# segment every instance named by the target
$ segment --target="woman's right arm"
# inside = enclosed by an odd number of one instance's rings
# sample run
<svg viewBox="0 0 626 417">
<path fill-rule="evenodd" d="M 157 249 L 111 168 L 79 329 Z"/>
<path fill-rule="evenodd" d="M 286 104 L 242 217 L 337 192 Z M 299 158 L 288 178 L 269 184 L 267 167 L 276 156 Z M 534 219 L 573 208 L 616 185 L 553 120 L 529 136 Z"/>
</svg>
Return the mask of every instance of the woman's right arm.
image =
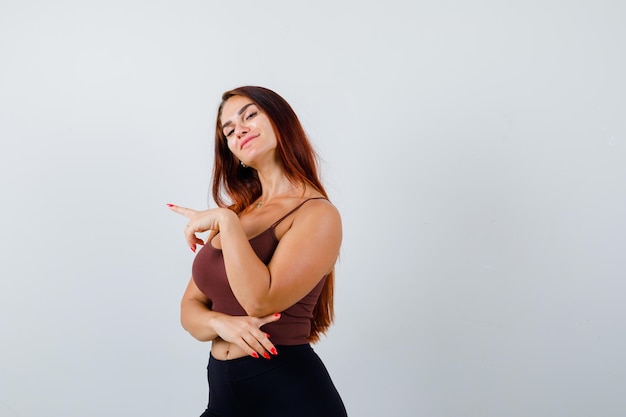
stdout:
<svg viewBox="0 0 626 417">
<path fill-rule="evenodd" d="M 211 300 L 199 290 L 192 277 L 181 300 L 181 324 L 193 337 L 200 341 L 212 341 L 218 337 L 239 347 L 250 355 L 256 357 L 258 355 L 265 356 L 266 352 L 276 354 L 275 346 L 271 343 L 267 334 L 259 329 L 263 325 L 280 319 L 280 314 L 274 314 L 259 318 L 247 316 L 233 316 L 210 310 Z"/>
<path fill-rule="evenodd" d="M 211 304 L 210 300 L 199 290 L 192 277 L 191 278 L 182 298 L 181 303 L 181 323 L 183 328 L 187 331 L 195 338 L 200 341 L 210 341 L 215 339 L 218 335 L 211 323 L 220 313 L 211 311 L 209 307 Z"/>
</svg>

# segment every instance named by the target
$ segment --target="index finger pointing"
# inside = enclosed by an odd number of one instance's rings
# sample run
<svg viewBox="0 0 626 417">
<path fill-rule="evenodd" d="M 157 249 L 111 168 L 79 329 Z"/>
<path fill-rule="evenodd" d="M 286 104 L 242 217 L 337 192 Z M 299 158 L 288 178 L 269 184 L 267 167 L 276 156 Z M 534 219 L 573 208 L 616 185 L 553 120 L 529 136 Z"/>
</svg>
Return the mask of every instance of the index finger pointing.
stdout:
<svg viewBox="0 0 626 417">
<path fill-rule="evenodd" d="M 167 205 L 171 210 L 188 218 L 192 218 L 190 217 L 197 211 L 192 209 L 184 207 L 177 206 L 173 204 L 167 204 Z"/>
</svg>

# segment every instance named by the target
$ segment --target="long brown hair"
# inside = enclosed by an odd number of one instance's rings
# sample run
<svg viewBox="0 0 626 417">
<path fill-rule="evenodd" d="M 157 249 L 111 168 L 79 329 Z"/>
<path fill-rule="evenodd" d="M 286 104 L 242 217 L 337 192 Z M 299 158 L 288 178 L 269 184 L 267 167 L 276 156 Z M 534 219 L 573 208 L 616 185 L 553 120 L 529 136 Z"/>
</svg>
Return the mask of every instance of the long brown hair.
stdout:
<svg viewBox="0 0 626 417">
<path fill-rule="evenodd" d="M 249 98 L 268 116 L 277 138 L 277 153 L 285 174 L 289 180 L 295 184 L 308 184 L 328 199 L 327 194 L 318 175 L 318 158 L 297 116 L 290 105 L 278 94 L 266 88 L 257 86 L 244 86 L 225 92 L 222 96 L 222 100 L 218 109 L 216 122 L 212 196 L 218 207 L 228 207 L 238 214 L 261 196 L 262 191 L 260 181 L 255 170 L 243 167 L 228 147 L 221 123 L 221 115 L 225 102 L 233 96 L 243 96 Z M 314 309 L 309 342 L 316 342 L 328 330 L 334 319 L 333 295 L 334 291 L 334 269 L 327 277 L 318 301 Z"/>
</svg>

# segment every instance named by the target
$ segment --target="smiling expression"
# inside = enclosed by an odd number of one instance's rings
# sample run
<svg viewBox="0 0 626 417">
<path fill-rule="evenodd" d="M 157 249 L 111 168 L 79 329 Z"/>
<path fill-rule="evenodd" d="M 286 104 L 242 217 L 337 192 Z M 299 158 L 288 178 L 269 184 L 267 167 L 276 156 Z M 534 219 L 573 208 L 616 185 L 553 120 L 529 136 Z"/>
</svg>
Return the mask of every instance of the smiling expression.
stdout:
<svg viewBox="0 0 626 417">
<path fill-rule="evenodd" d="M 223 107 L 220 118 L 222 126 L 222 131 L 227 141 L 228 147 L 233 154 L 247 165 L 251 165 L 262 156 L 272 152 L 276 149 L 277 141 L 273 127 L 267 115 L 253 102 L 248 97 L 242 96 L 233 96 L 226 101 Z"/>
</svg>

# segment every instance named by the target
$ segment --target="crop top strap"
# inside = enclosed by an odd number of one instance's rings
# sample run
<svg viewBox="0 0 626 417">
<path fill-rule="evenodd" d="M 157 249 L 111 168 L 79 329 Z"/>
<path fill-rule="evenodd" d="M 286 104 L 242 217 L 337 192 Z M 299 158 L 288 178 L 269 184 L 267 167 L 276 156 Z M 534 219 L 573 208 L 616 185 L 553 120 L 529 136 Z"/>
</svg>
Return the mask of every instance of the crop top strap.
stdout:
<svg viewBox="0 0 626 417">
<path fill-rule="evenodd" d="M 291 210 L 286 214 L 269 227 L 274 228 L 286 218 L 297 210 L 303 205 L 307 202 L 311 200 L 324 199 L 326 199 L 326 197 L 312 197 L 314 198 L 309 198 L 300 203 L 300 204 Z"/>
</svg>

